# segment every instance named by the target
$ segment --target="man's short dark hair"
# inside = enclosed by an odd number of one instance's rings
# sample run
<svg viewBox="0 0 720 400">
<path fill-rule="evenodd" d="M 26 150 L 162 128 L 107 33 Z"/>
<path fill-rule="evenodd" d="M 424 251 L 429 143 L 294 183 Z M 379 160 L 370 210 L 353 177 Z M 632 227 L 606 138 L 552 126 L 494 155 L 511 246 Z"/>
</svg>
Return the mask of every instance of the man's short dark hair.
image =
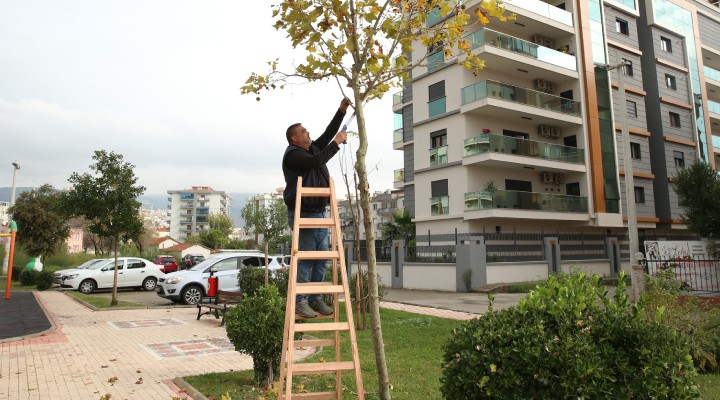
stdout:
<svg viewBox="0 0 720 400">
<path fill-rule="evenodd" d="M 286 138 L 289 144 L 290 142 L 291 144 L 291 138 L 292 138 L 294 134 L 295 128 L 301 125 L 301 123 L 294 123 L 287 128 L 286 134 Z"/>
</svg>

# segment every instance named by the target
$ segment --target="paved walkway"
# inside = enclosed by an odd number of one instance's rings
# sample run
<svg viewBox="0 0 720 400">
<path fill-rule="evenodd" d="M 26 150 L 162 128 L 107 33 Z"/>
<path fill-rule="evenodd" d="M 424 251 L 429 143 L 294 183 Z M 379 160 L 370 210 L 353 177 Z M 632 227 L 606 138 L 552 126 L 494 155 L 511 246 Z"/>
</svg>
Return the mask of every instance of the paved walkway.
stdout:
<svg viewBox="0 0 720 400">
<path fill-rule="evenodd" d="M 177 377 L 252 368 L 252 358 L 237 353 L 227 338 L 224 327 L 220 327 L 218 320 L 208 316 L 196 320 L 197 312 L 195 308 L 140 309 L 104 311 L 92 311 L 61 292 L 34 292 L 56 328 L 44 334 L 17 340 L 0 342 L 0 399 L 98 399 L 109 393 L 112 399 L 168 399 L 187 396 L 170 380 Z M 390 290 L 382 307 L 453 319 L 468 319 L 476 317 L 487 309 L 480 299 L 486 296 L 426 291 Z M 306 356 L 307 349 L 296 357 Z"/>
</svg>

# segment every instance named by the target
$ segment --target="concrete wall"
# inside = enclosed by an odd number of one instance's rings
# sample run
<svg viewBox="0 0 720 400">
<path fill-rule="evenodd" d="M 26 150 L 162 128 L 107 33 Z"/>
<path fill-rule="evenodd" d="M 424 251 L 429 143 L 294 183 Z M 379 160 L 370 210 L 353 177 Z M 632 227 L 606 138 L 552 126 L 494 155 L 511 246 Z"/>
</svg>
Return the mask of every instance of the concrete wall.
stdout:
<svg viewBox="0 0 720 400">
<path fill-rule="evenodd" d="M 612 267 L 609 260 L 579 260 L 575 261 L 564 261 L 561 263 L 560 270 L 566 273 L 576 270 L 582 271 L 591 274 L 596 274 L 602 277 L 608 277 L 612 276 Z"/>
<path fill-rule="evenodd" d="M 454 292 L 457 291 L 456 283 L 455 264 L 431 264 L 405 263 L 403 267 L 404 280 L 403 284 L 403 288 L 408 289 L 418 289 L 433 290 L 450 291 Z"/>
<path fill-rule="evenodd" d="M 526 282 L 542 280 L 548 277 L 548 263 L 543 261 L 541 262 L 511 263 L 492 263 L 487 265 L 487 284 L 502 283 Z"/>
</svg>

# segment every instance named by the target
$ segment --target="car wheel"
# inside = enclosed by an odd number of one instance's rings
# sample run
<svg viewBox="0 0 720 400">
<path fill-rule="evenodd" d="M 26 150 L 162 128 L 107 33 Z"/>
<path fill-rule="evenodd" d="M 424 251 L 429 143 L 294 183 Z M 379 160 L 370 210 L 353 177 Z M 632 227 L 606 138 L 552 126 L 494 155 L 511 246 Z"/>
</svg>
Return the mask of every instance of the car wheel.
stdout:
<svg viewBox="0 0 720 400">
<path fill-rule="evenodd" d="M 143 282 L 143 286 L 142 284 L 143 289 L 147 291 L 151 291 L 155 289 L 157 282 L 156 278 L 151 277 L 147 277 Z"/>
<path fill-rule="evenodd" d="M 90 279 L 88 279 L 81 282 L 78 289 L 81 293 L 88 294 L 92 293 L 96 290 L 96 285 L 94 281 Z"/>
<path fill-rule="evenodd" d="M 199 303 L 203 295 L 203 291 L 198 285 L 192 285 L 182 290 L 181 299 L 184 304 L 194 305 Z"/>
</svg>

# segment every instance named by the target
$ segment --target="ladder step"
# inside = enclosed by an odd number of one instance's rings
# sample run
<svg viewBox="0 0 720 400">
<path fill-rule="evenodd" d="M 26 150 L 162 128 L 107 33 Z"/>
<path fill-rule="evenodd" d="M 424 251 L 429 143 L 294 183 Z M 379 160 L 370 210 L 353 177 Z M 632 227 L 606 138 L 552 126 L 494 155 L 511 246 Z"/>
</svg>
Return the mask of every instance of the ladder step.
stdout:
<svg viewBox="0 0 720 400">
<path fill-rule="evenodd" d="M 339 362 L 332 362 L 310 363 L 300 363 L 292 365 L 292 371 L 294 375 L 322 373 L 333 373 L 339 371 L 345 371 L 354 370 L 354 362 L 350 361 L 343 361 Z"/>
<path fill-rule="evenodd" d="M 302 197 L 331 197 L 331 190 L 332 189 L 328 188 L 306 187 L 302 187 L 298 189 L 297 194 Z"/>
<path fill-rule="evenodd" d="M 335 331 L 348 331 L 350 328 L 348 322 L 326 322 L 321 323 L 313 323 L 295 324 L 295 332 L 312 332 Z"/>
<path fill-rule="evenodd" d="M 318 339 L 309 339 L 307 340 L 302 340 L 294 341 L 294 348 L 313 347 L 326 347 L 335 346 L 335 339 L 324 339 L 326 340 Z"/>
<path fill-rule="evenodd" d="M 292 394 L 292 399 L 318 400 L 332 400 L 337 399 L 337 392 L 316 392 L 314 393 L 302 393 Z M 285 396 L 281 396 L 280 399 L 284 400 L 288 398 Z"/>
<path fill-rule="evenodd" d="M 344 293 L 344 289 L 342 285 L 319 285 L 316 283 L 308 284 L 310 283 L 298 283 L 296 286 L 296 294 L 337 294 Z"/>
<path fill-rule="evenodd" d="M 331 228 L 335 227 L 335 220 L 331 218 L 299 218 L 299 228 L 303 229 L 304 228 Z"/>
<path fill-rule="evenodd" d="M 339 259 L 341 254 L 336 250 L 330 250 L 326 251 L 298 251 L 295 256 L 296 256 L 298 260 L 312 260 L 335 259 Z"/>
</svg>

